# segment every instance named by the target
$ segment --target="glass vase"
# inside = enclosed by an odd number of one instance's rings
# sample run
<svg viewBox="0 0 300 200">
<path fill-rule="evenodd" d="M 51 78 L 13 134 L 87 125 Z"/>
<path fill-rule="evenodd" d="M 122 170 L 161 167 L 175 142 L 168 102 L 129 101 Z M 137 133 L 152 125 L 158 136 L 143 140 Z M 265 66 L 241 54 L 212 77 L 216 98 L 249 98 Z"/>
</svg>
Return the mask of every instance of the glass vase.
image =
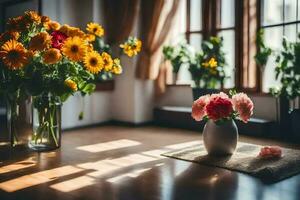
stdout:
<svg viewBox="0 0 300 200">
<path fill-rule="evenodd" d="M 48 151 L 56 149 L 60 147 L 61 143 L 61 112 L 62 104 L 59 98 L 51 95 L 40 95 L 42 96 L 37 96 L 33 98 L 33 133 L 29 145 L 30 148 L 36 151 Z"/>
<path fill-rule="evenodd" d="M 32 124 L 31 115 L 32 117 L 31 100 L 29 99 L 28 99 L 18 102 L 15 100 L 7 100 L 6 104 L 7 128 L 9 143 L 11 147 L 25 147 L 28 142 L 28 138 L 30 137 L 30 133 L 32 132 Z"/>
</svg>

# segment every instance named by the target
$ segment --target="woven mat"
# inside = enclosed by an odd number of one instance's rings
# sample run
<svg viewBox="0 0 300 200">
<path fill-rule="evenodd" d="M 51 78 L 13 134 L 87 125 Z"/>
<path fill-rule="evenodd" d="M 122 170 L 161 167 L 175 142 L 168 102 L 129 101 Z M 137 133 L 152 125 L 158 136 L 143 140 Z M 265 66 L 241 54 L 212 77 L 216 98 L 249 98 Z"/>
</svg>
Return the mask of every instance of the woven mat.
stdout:
<svg viewBox="0 0 300 200">
<path fill-rule="evenodd" d="M 266 182 L 276 182 L 300 173 L 300 150 L 286 149 L 283 148 L 283 157 L 275 159 L 262 159 L 257 156 L 260 150 L 261 146 L 257 145 L 250 144 L 244 143 L 238 143 L 236 151 L 232 156 L 218 157 L 208 156 L 202 142 L 197 145 L 182 149 L 162 154 L 164 156 L 193 162 L 211 166 L 218 167 L 241 172 L 246 173 L 259 178 Z"/>
</svg>

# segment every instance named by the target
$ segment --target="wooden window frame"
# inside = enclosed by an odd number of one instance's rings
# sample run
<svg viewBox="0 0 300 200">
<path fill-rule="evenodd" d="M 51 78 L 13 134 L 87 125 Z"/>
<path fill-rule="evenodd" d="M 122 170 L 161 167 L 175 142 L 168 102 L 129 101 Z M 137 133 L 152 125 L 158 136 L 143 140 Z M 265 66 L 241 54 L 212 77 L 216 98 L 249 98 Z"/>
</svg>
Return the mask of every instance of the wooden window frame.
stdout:
<svg viewBox="0 0 300 200">
<path fill-rule="evenodd" d="M 249 0 L 245 1 L 235 0 L 235 22 L 234 26 L 220 28 L 221 18 L 221 0 L 202 0 L 202 31 L 190 31 L 190 0 L 187 0 L 187 23 L 186 38 L 189 43 L 190 41 L 190 35 L 194 33 L 202 34 L 203 40 L 207 39 L 211 36 L 215 36 L 221 31 L 234 30 L 235 34 L 235 87 L 237 90 L 246 92 L 254 94 L 267 95 L 262 92 L 262 82 L 259 68 L 254 62 L 253 64 L 254 59 L 252 57 L 254 51 L 256 54 L 256 44 L 254 39 L 252 38 L 256 36 L 257 29 L 261 26 L 261 0 Z M 251 3 L 256 2 L 255 13 L 255 24 L 253 25 L 249 24 L 244 21 L 247 16 L 249 19 L 249 14 L 254 12 L 251 10 L 246 10 L 244 2 Z M 246 71 L 250 69 L 249 66 L 251 64 L 252 69 L 255 69 L 255 73 L 252 76 L 252 80 L 255 79 L 255 86 L 251 88 L 245 86 L 245 75 L 249 76 Z M 251 34 L 251 45 L 249 37 L 245 42 L 245 34 Z M 241 49 L 246 49 L 245 52 L 239 50 Z M 251 33 L 249 26 L 253 26 L 251 31 Z M 245 28 L 249 28 L 245 31 Z M 251 57 L 249 55 L 251 51 Z M 250 79 L 248 76 L 248 80 Z"/>
</svg>

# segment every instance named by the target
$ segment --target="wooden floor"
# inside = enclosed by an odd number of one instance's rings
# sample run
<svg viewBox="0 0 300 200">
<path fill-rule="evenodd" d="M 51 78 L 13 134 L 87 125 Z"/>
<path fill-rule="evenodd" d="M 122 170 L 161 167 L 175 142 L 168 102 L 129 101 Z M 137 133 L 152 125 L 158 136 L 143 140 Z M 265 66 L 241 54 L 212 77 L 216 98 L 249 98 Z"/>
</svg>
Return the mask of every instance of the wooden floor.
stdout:
<svg viewBox="0 0 300 200">
<path fill-rule="evenodd" d="M 295 200 L 300 199 L 300 175 L 285 180 L 276 184 L 268 185 L 255 178 L 247 175 L 218 168 L 214 168 L 163 157 L 159 155 L 164 152 L 189 146 L 193 141 L 202 139 L 200 133 L 185 130 L 154 127 L 133 128 L 116 126 L 106 126 L 96 128 L 82 129 L 63 133 L 61 149 L 53 152 L 43 153 L 31 153 L 21 156 L 14 151 L 10 160 L 0 160 L 0 200 L 16 199 L 25 200 L 57 200 L 61 199 L 102 200 L 173 200 L 216 199 L 245 200 L 250 199 L 265 200 Z M 240 141 L 269 145 L 278 143 L 266 140 L 260 140 L 242 137 Z M 294 145 L 280 144 L 287 147 L 292 147 Z"/>
</svg>

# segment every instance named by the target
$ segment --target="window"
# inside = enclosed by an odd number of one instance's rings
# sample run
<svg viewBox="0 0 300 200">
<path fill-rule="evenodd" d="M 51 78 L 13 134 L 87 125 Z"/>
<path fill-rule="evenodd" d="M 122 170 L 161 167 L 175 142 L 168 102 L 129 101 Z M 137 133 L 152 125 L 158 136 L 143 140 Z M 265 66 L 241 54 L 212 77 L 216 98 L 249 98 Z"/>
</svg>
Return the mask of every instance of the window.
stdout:
<svg viewBox="0 0 300 200">
<path fill-rule="evenodd" d="M 272 48 L 273 50 L 278 51 L 281 49 L 282 37 L 286 36 L 289 41 L 296 41 L 297 39 L 298 30 L 300 27 L 300 23 L 299 8 L 300 10 L 299 0 L 261 0 L 261 28 L 263 28 L 265 33 L 265 39 L 266 45 Z M 273 55 L 269 60 L 266 67 L 262 82 L 263 88 L 263 92 L 268 92 L 270 87 L 274 87 L 279 85 L 279 82 L 275 80 L 275 73 L 274 69 L 275 65 L 275 56 Z"/>
<path fill-rule="evenodd" d="M 225 81 L 224 84 L 224 88 L 233 88 L 235 85 L 235 0 L 221 0 L 219 8 L 217 11 L 217 16 L 220 16 L 220 19 L 216 21 L 218 23 L 216 31 L 217 31 L 217 35 L 223 37 L 224 41 L 224 44 L 223 49 L 226 54 L 226 58 L 227 64 L 225 72 L 228 77 Z"/>
</svg>

